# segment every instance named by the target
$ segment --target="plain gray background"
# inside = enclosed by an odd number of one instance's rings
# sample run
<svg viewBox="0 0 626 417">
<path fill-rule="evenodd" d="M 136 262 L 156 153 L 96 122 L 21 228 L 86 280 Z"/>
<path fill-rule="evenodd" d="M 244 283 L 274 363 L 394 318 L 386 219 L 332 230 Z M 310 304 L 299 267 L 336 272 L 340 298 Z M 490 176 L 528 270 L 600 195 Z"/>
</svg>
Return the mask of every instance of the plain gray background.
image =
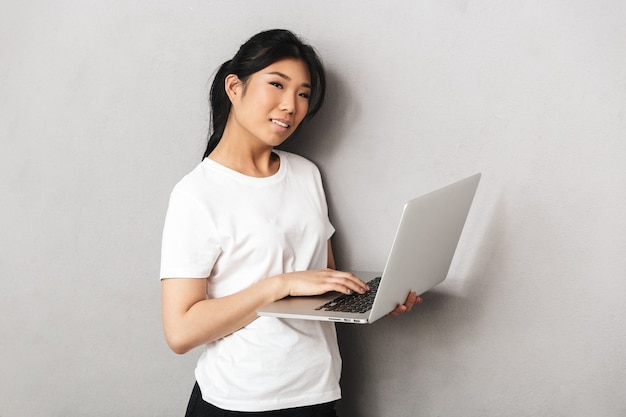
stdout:
<svg viewBox="0 0 626 417">
<path fill-rule="evenodd" d="M 206 96 L 212 72 L 253 33 L 275 27 L 293 29 L 318 48 L 329 72 L 327 107 L 287 147 L 316 161 L 323 174 L 336 233 L 335 245 L 341 269 L 382 269 L 404 200 L 479 171 L 484 177 L 447 282 L 424 296 L 425 302 L 410 314 L 364 327 L 338 327 L 344 359 L 343 417 L 462 416 L 624 416 L 626 376 L 626 220 L 626 3 L 618 0 L 528 1 L 475 0 L 320 1 L 79 1 L 5 0 L 0 7 L 1 262 L 0 301 L 0 416 L 182 416 L 193 382 L 193 369 L 198 349 L 180 357 L 169 351 L 163 339 L 160 320 L 159 255 L 162 224 L 171 187 L 200 161 L 208 123 Z"/>
</svg>

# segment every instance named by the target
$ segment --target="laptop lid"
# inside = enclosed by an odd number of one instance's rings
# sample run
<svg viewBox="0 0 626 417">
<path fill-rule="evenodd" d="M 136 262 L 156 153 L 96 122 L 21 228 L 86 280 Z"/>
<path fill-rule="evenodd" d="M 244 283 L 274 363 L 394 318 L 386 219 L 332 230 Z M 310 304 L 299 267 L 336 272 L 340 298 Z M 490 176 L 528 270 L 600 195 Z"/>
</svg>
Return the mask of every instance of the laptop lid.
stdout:
<svg viewBox="0 0 626 417">
<path fill-rule="evenodd" d="M 443 281 L 446 277 L 454 255 L 481 176 L 480 173 L 409 201 L 405 205 L 371 310 L 364 313 L 347 313 L 320 310 L 319 307 L 340 294 L 334 293 L 310 297 L 288 297 L 264 307 L 256 312 L 262 316 L 336 321 L 351 323 L 371 323 L 390 312 L 399 304 L 403 304 L 410 290 L 422 294 Z M 382 274 L 374 272 L 355 272 L 364 282 Z"/>
</svg>

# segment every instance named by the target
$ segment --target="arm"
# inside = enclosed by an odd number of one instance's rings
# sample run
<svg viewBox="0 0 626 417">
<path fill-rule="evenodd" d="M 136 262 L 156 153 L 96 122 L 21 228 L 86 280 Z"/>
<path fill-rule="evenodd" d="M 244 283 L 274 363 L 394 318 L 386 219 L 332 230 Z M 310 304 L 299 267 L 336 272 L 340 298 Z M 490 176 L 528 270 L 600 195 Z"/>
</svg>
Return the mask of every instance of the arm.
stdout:
<svg viewBox="0 0 626 417">
<path fill-rule="evenodd" d="M 336 269 L 336 265 L 333 253 L 331 242 L 330 238 L 328 241 L 328 254 L 327 267 L 331 269 Z"/>
<path fill-rule="evenodd" d="M 320 270 L 296 272 L 278 275 L 263 280 L 237 293 L 224 297 L 206 300 L 206 279 L 190 278 L 166 278 L 161 280 L 163 326 L 166 339 L 172 350 L 177 353 L 185 353 L 193 348 L 213 341 L 237 331 L 257 318 L 256 309 L 289 295 L 297 296 L 322 294 L 329 291 L 336 291 L 348 294 L 354 291 L 362 293 L 368 289 L 363 282 L 352 274 L 328 268 Z"/>
<path fill-rule="evenodd" d="M 256 319 L 256 309 L 279 298 L 281 294 L 278 281 L 269 279 L 260 282 L 244 290 L 226 297 L 211 299 L 206 299 L 206 279 L 188 278 L 168 278 L 161 280 L 163 328 L 168 345 L 175 352 L 181 354 L 186 352 L 197 346 L 216 340 L 229 334 L 246 325 Z"/>
</svg>

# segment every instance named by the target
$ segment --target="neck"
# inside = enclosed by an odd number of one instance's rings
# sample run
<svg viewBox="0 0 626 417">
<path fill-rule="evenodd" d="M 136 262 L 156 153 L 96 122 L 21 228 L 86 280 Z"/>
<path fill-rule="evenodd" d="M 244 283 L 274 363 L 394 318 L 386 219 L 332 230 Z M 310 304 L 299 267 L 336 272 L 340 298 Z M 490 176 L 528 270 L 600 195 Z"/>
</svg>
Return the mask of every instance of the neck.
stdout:
<svg viewBox="0 0 626 417">
<path fill-rule="evenodd" d="M 247 176 L 256 177 L 268 177 L 277 173 L 280 166 L 280 160 L 277 154 L 273 153 L 273 148 L 269 146 L 252 146 L 249 141 L 242 140 L 231 135 L 227 135 L 225 131 L 223 136 L 219 143 L 208 157 L 214 161 Z"/>
</svg>

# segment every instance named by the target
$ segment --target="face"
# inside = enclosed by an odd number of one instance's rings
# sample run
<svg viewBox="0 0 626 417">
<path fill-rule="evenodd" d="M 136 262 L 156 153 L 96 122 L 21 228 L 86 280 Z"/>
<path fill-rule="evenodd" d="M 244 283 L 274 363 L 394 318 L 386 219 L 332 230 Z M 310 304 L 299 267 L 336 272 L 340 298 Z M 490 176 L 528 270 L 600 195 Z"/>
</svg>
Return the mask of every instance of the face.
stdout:
<svg viewBox="0 0 626 417">
<path fill-rule="evenodd" d="M 311 83 L 308 69 L 304 61 L 292 59 L 282 59 L 251 75 L 244 84 L 234 75 L 227 79 L 226 88 L 232 103 L 230 124 L 235 126 L 228 126 L 236 129 L 238 136 L 255 142 L 262 146 L 278 146 L 292 134 L 307 114 L 311 92 Z"/>
</svg>

